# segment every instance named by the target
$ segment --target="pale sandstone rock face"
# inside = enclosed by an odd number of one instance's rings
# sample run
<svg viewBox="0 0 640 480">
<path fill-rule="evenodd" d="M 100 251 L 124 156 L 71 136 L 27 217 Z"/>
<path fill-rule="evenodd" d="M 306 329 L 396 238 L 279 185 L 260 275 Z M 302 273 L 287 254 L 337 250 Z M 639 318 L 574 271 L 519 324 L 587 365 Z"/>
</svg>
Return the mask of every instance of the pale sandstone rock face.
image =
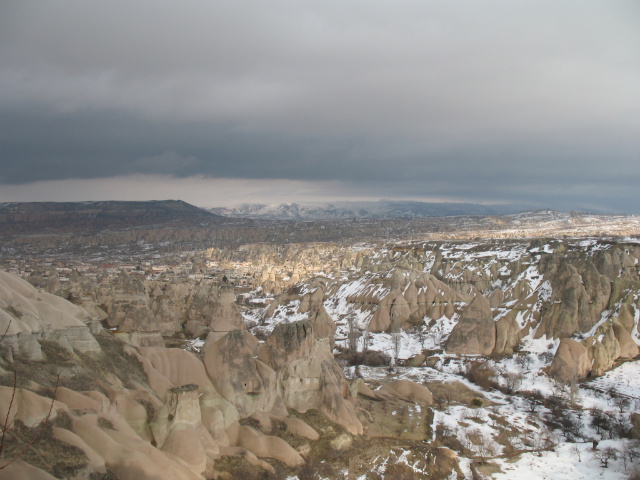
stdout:
<svg viewBox="0 0 640 480">
<path fill-rule="evenodd" d="M 619 345 L 619 357 L 626 358 L 633 358 L 639 354 L 640 350 L 638 346 L 633 339 L 628 329 L 620 324 L 614 323 L 612 326 L 614 333 Z"/>
<path fill-rule="evenodd" d="M 505 298 L 504 291 L 501 289 L 496 289 L 491 294 L 489 299 L 491 308 L 496 308 L 500 306 L 504 301 L 504 296 Z"/>
<path fill-rule="evenodd" d="M 599 321 L 602 311 L 606 308 L 611 308 L 610 302 L 614 300 L 614 291 L 621 282 L 616 273 L 621 269 L 613 264 L 620 264 L 619 255 L 603 251 L 596 252 L 591 259 L 582 262 L 577 259 L 572 263 L 566 260 L 562 251 L 557 250 L 540 265 L 546 279 L 550 279 L 553 290 L 553 294 L 551 307 L 545 312 L 536 333 L 536 338 L 540 338 L 545 335 L 549 338 L 560 338 L 569 337 L 578 332 L 587 332 Z"/>
<path fill-rule="evenodd" d="M 44 471 L 27 463 L 20 459 L 19 459 L 4 468 L 0 469 L 0 480 L 56 480 L 56 478 Z M 4 466 L 4 459 L 0 461 L 0 466 Z"/>
<path fill-rule="evenodd" d="M 362 434 L 362 426 L 357 417 L 355 406 L 355 398 L 351 394 L 348 384 L 339 366 L 335 363 L 328 338 L 317 339 L 313 325 L 307 320 L 288 324 L 282 323 L 276 326 L 272 334 L 260 350 L 259 357 L 276 371 L 284 402 L 287 407 L 295 409 L 303 413 L 310 409 L 316 409 L 322 412 L 330 419 L 342 425 L 352 433 Z"/>
<path fill-rule="evenodd" d="M 69 279 L 69 288 L 67 294 L 70 301 L 75 304 L 83 308 L 95 322 L 100 322 L 108 318 L 108 314 L 100 307 L 98 306 L 96 293 L 93 285 L 90 279 L 73 271 Z M 58 295 L 62 296 L 62 292 L 58 292 Z"/>
<path fill-rule="evenodd" d="M 614 360 L 611 357 L 605 346 L 600 342 L 592 338 L 593 343 L 589 344 L 589 338 L 582 342 L 588 344 L 588 355 L 592 362 L 591 371 L 591 376 L 599 376 L 605 373 L 607 369 L 611 368 Z"/>
<path fill-rule="evenodd" d="M 158 449 L 136 436 L 132 431 L 120 430 L 117 424 L 115 430 L 98 426 L 97 421 L 99 417 L 88 415 L 72 419 L 74 432 L 103 459 L 108 469 L 114 473 L 119 480 L 156 480 L 160 478 L 169 478 L 181 480 L 204 480 L 202 476 L 197 474 L 177 458 Z M 113 421 L 115 417 L 111 416 L 108 420 Z"/>
<path fill-rule="evenodd" d="M 59 279 L 59 275 L 54 266 L 49 270 L 46 287 L 46 292 L 55 295 L 61 293 L 61 287 Z"/>
<path fill-rule="evenodd" d="M 333 348 L 335 341 L 335 333 L 337 328 L 335 323 L 322 304 L 312 307 L 309 313 L 309 321 L 313 326 L 314 331 L 316 338 L 328 338 L 331 346 Z"/>
<path fill-rule="evenodd" d="M 325 285 L 317 279 L 310 287 L 312 290 L 301 297 L 300 301 L 300 305 L 298 311 L 301 313 L 305 313 L 309 312 L 312 308 L 316 308 L 321 305 L 324 299 L 325 293 Z"/>
<path fill-rule="evenodd" d="M 639 353 L 639 349 L 630 333 L 621 325 L 615 322 L 607 323 L 599 327 L 595 335 L 584 340 L 583 343 L 588 347 L 589 355 L 592 360 L 592 375 L 598 376 L 603 374 L 612 367 L 617 359 L 621 357 L 626 358 L 633 358 Z"/>
<path fill-rule="evenodd" d="M 224 398 L 235 406 L 242 417 L 250 416 L 258 411 L 264 411 L 279 410 L 283 408 L 282 401 L 277 391 L 275 371 L 254 357 L 249 338 L 256 340 L 249 332 L 241 330 L 234 330 L 209 345 L 205 345 L 204 362 L 208 375 L 217 390 Z"/>
<path fill-rule="evenodd" d="M 461 317 L 459 321 L 452 331 L 446 345 L 445 349 L 447 353 L 464 354 L 471 354 L 490 355 L 493 351 L 496 344 L 496 332 L 495 323 L 492 317 L 489 301 L 483 296 L 478 294 L 462 313 Z"/>
<path fill-rule="evenodd" d="M 395 381 L 385 384 L 378 390 L 374 393 L 381 398 L 390 397 L 424 405 L 433 405 L 433 396 L 427 387 L 405 379 Z"/>
<path fill-rule="evenodd" d="M 235 303 L 234 291 L 232 287 L 224 288 L 223 286 L 220 290 L 217 300 L 213 305 L 210 322 L 210 330 L 216 332 L 228 332 L 233 330 L 244 329 L 244 323 L 240 311 Z"/>
<path fill-rule="evenodd" d="M 258 351 L 258 358 L 278 372 L 293 360 L 308 355 L 312 348 L 314 340 L 313 325 L 308 321 L 301 321 L 288 324 L 283 323 L 277 324 L 272 333 Z"/>
<path fill-rule="evenodd" d="M 361 378 L 357 378 L 350 384 L 350 389 L 352 396 L 357 398 L 358 395 L 360 395 L 370 399 L 377 399 L 375 392 L 370 389 L 364 382 Z"/>
<path fill-rule="evenodd" d="M 413 356 L 405 361 L 405 365 L 409 367 L 417 367 L 422 365 L 426 360 L 426 355 L 422 354 L 418 354 Z"/>
<path fill-rule="evenodd" d="M 322 412 L 330 419 L 342 425 L 352 434 L 362 434 L 362 426 L 357 417 L 355 406 L 355 400 L 351 395 L 342 371 L 333 359 L 328 338 L 316 339 L 314 345 L 308 356 L 294 360 L 283 369 L 280 375 L 284 401 L 287 406 L 303 413 L 311 409 L 316 409 Z"/>
<path fill-rule="evenodd" d="M 235 407 L 218 393 L 207 374 L 204 364 L 191 353 L 180 349 L 152 348 L 140 349 L 142 355 L 138 356 L 148 376 L 150 385 L 163 401 L 168 402 L 172 396 L 171 390 L 182 385 L 193 384 L 198 386 L 199 398 L 200 420 L 205 429 L 209 432 L 219 445 L 228 445 L 228 439 L 225 432 L 228 425 L 238 420 L 239 414 Z M 156 432 L 170 427 L 158 424 L 152 426 L 155 435 L 163 436 L 162 432 L 156 434 Z"/>
<path fill-rule="evenodd" d="M 634 306 L 630 303 L 623 303 L 621 306 L 620 311 L 616 320 L 619 324 L 623 326 L 628 332 L 632 332 L 635 325 L 634 313 Z"/>
<path fill-rule="evenodd" d="M 376 333 L 388 331 L 391 326 L 391 318 L 389 312 L 387 308 L 378 308 L 375 313 L 370 322 L 368 328 L 371 332 Z"/>
<path fill-rule="evenodd" d="M 21 422 L 28 427 L 35 427 L 45 420 L 51 408 L 50 419 L 55 419 L 58 411 L 68 412 L 68 407 L 64 403 L 54 400 L 52 408 L 52 400 L 25 389 L 19 388 L 15 390 L 15 396 L 12 404 L 11 399 L 14 392 L 13 387 L 0 386 L 0 415 L 2 419 L 11 418 Z M 12 410 L 8 411 L 10 403 Z"/>
<path fill-rule="evenodd" d="M 291 467 L 302 465 L 304 461 L 298 452 L 286 442 L 278 437 L 265 435 L 248 426 L 241 426 L 237 423 L 232 425 L 226 430 L 232 444 L 239 447 L 245 448 L 253 453 L 258 457 L 269 458 L 274 458 L 281 461 Z"/>
<path fill-rule="evenodd" d="M 111 297 L 108 322 L 110 327 L 116 327 L 127 335 L 122 336 L 123 340 L 137 346 L 163 346 L 164 342 L 161 335 L 161 328 L 155 316 L 149 307 L 149 298 L 145 286 L 141 280 L 134 278 L 122 270 L 117 278 Z"/>
<path fill-rule="evenodd" d="M 197 385 L 189 384 L 171 390 L 171 396 L 168 407 L 170 422 L 166 439 L 160 448 L 165 452 L 169 452 L 186 462 L 195 473 L 202 473 L 206 470 L 208 458 L 212 461 L 219 452 L 218 444 L 211 436 L 202 424 L 198 389 Z"/>
<path fill-rule="evenodd" d="M 201 283 L 187 301 L 187 332 L 193 336 L 199 336 L 211 332 L 226 333 L 230 331 L 244 328 L 244 322 L 235 301 L 233 287 L 229 286 L 218 288 L 211 284 Z"/>
<path fill-rule="evenodd" d="M 271 416 L 274 418 L 281 421 L 286 425 L 288 430 L 296 435 L 306 438 L 310 440 L 315 441 L 319 440 L 320 436 L 318 432 L 302 420 L 294 417 L 283 417 Z"/>
<path fill-rule="evenodd" d="M 505 316 L 501 318 L 495 323 L 496 335 L 496 341 L 493 354 L 500 355 L 512 355 L 514 352 L 514 348 L 518 345 L 520 338 L 520 328 L 516 320 L 512 317 Z"/>
<path fill-rule="evenodd" d="M 39 292 L 28 282 L 0 270 L 0 330 L 6 333 L 0 353 L 8 359 L 12 359 L 14 354 L 20 354 L 31 360 L 43 360 L 43 355 L 37 340 L 42 339 L 54 341 L 69 351 L 77 350 L 81 352 L 101 352 L 100 348 L 86 323 L 93 321 L 84 310 L 57 296 Z"/>
<path fill-rule="evenodd" d="M 204 364 L 193 353 L 180 349 L 175 348 L 153 347 L 139 348 L 141 354 L 150 361 L 153 368 L 159 372 L 168 379 L 171 384 L 171 388 L 188 384 L 197 384 L 200 392 L 215 391 L 213 384 L 208 376 Z M 161 398 L 166 398 L 166 392 L 160 392 L 156 391 Z"/>
<path fill-rule="evenodd" d="M 107 474 L 106 465 L 103 458 L 76 434 L 68 430 L 56 427 L 53 427 L 53 433 L 56 438 L 66 443 L 79 448 L 83 451 L 88 460 L 89 466 L 92 471 L 101 474 Z"/>
<path fill-rule="evenodd" d="M 99 413 L 102 411 L 102 407 L 101 403 L 86 395 L 69 389 L 65 387 L 59 386 L 56 391 L 56 399 L 65 404 L 72 410 L 79 414 L 90 413 Z"/>
<path fill-rule="evenodd" d="M 159 295 L 150 299 L 150 309 L 155 317 L 161 334 L 165 336 L 170 336 L 181 330 L 181 311 L 179 307 L 172 299 L 165 295 Z"/>
<path fill-rule="evenodd" d="M 147 409 L 135 399 L 131 392 L 123 388 L 118 389 L 103 385 L 103 387 L 107 392 L 111 406 L 110 411 L 115 413 L 128 424 L 131 429 L 137 436 L 146 441 L 151 441 L 153 436 L 148 424 Z"/>
<path fill-rule="evenodd" d="M 575 378 L 583 378 L 587 376 L 591 370 L 591 363 L 589 359 L 587 348 L 583 344 L 571 339 L 563 338 L 560 343 L 553 360 L 549 368 L 549 374 L 559 379 L 568 380 Z"/>
</svg>

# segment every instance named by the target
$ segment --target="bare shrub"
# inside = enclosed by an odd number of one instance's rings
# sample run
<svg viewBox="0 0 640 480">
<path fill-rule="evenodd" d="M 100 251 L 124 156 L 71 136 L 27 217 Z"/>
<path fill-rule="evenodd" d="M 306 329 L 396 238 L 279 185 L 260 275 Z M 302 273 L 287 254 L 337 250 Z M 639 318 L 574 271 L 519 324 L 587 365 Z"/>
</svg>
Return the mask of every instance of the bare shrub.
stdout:
<svg viewBox="0 0 640 480">
<path fill-rule="evenodd" d="M 518 372 L 506 372 L 503 376 L 507 393 L 512 393 L 520 388 L 522 383 L 523 377 L 522 373 Z"/>
<path fill-rule="evenodd" d="M 415 476 L 415 473 L 412 468 L 407 465 L 399 463 L 386 466 L 384 478 L 387 480 L 414 480 Z"/>
<path fill-rule="evenodd" d="M 611 460 L 617 460 L 619 452 L 615 448 L 611 447 L 606 447 L 601 450 L 595 451 L 594 455 L 600 462 L 603 467 L 606 468 L 608 467 L 608 462 Z"/>
<path fill-rule="evenodd" d="M 484 360 L 476 360 L 469 363 L 466 369 L 465 376 L 471 381 L 482 388 L 487 389 L 491 388 L 495 386 L 495 378 L 497 374 L 495 368 L 486 361 Z"/>
<path fill-rule="evenodd" d="M 373 351 L 369 351 L 365 352 L 345 353 L 336 354 L 336 359 L 344 361 L 347 365 L 352 366 L 364 365 L 374 367 L 389 366 L 391 362 L 390 356 L 383 352 Z"/>
<path fill-rule="evenodd" d="M 590 424 L 602 438 L 611 437 L 611 433 L 614 427 L 613 420 L 608 414 L 604 412 L 600 409 L 596 407 L 591 410 L 591 417 Z"/>
<path fill-rule="evenodd" d="M 527 409 L 529 413 L 534 414 L 539 407 L 543 404 L 544 400 L 544 396 L 537 390 L 529 391 L 522 392 L 522 396 L 524 397 L 527 404 Z"/>
</svg>

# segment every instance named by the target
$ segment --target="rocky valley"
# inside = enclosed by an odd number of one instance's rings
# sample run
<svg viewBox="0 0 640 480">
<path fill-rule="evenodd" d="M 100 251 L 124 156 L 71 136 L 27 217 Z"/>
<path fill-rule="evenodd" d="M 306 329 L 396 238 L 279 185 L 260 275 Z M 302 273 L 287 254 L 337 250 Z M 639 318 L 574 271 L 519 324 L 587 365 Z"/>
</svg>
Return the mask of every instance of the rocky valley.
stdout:
<svg viewBox="0 0 640 480">
<path fill-rule="evenodd" d="M 635 478 L 640 467 L 640 218 L 632 216 L 607 216 L 543 211 L 505 215 L 297 221 L 223 218 L 179 202 L 101 203 L 65 205 L 3 204 L 0 209 L 0 419 L 3 423 L 0 478 L 190 479 L 215 478 L 382 479 Z"/>
</svg>

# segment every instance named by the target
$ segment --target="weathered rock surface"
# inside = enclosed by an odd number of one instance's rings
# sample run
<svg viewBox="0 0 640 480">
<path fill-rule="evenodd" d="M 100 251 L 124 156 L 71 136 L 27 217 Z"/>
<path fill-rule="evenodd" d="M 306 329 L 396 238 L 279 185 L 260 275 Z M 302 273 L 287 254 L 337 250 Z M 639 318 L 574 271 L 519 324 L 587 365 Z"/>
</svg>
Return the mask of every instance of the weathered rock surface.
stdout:
<svg viewBox="0 0 640 480">
<path fill-rule="evenodd" d="M 126 340 L 137 346 L 163 346 L 164 342 L 161 335 L 162 330 L 155 316 L 149 307 L 149 296 L 143 283 L 140 279 L 134 278 L 123 270 L 118 277 L 110 302 L 108 323 L 109 327 L 115 327 L 126 334 Z"/>
<path fill-rule="evenodd" d="M 481 295 L 477 295 L 462 313 L 460 319 L 452 331 L 445 348 L 447 353 L 464 354 L 471 354 L 490 355 L 493 351 L 496 344 L 496 332 L 495 323 L 492 317 L 490 305 L 487 299 Z"/>
<path fill-rule="evenodd" d="M 258 457 L 273 458 L 281 461 L 287 465 L 292 467 L 304 464 L 304 461 L 297 451 L 283 440 L 274 436 L 265 435 L 248 426 L 241 426 L 237 423 L 232 425 L 228 428 L 227 432 L 232 444 L 246 449 L 252 452 Z"/>
<path fill-rule="evenodd" d="M 235 301 L 233 287 L 229 286 L 225 286 L 218 288 L 211 284 L 202 283 L 196 288 L 195 292 L 188 301 L 187 318 L 187 332 L 194 336 L 199 336 L 205 333 L 212 332 L 220 332 L 224 333 L 244 328 L 244 322 Z"/>
<path fill-rule="evenodd" d="M 286 406 L 303 413 L 311 409 L 318 409 L 330 419 L 342 425 L 353 434 L 361 434 L 363 430 L 355 408 L 355 399 L 351 394 L 348 384 L 340 367 L 335 363 L 328 338 L 317 338 L 312 325 L 307 320 L 288 324 L 279 324 L 260 352 L 260 357 L 277 371 L 283 399 Z"/>
<path fill-rule="evenodd" d="M 255 337 L 245 330 L 235 330 L 228 333 L 218 340 L 205 347 L 204 356 L 204 362 L 209 377 L 220 394 L 237 408 L 242 417 L 250 416 L 259 411 L 275 411 L 282 412 L 284 407 L 277 388 L 276 373 L 273 369 L 255 357 L 256 352 L 251 348 L 255 343 Z"/>
<path fill-rule="evenodd" d="M 0 347 L 0 353 L 6 358 L 11 359 L 15 353 L 32 360 L 43 360 L 43 355 L 37 340 L 49 340 L 55 342 L 68 351 L 91 352 L 100 352 L 100 347 L 92 335 L 88 323 L 94 323 L 84 310 L 59 297 L 47 293 L 39 292 L 27 282 L 0 270 L 0 330 L 6 334 Z"/>
<path fill-rule="evenodd" d="M 549 374 L 557 378 L 567 381 L 586 377 L 591 372 L 591 364 L 587 349 L 583 344 L 571 339 L 565 338 L 561 340 L 553 360 L 549 368 Z"/>
<path fill-rule="evenodd" d="M 398 399 L 423 405 L 433 405 L 433 396 L 426 386 L 405 379 L 385 383 L 379 390 L 375 391 L 375 394 L 380 398 L 394 397 Z"/>
</svg>

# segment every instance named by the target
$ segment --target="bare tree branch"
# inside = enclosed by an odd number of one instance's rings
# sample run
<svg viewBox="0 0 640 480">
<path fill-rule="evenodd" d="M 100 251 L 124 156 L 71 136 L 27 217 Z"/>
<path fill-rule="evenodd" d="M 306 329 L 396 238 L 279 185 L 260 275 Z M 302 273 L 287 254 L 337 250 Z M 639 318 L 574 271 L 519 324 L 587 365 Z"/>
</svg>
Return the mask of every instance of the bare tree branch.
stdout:
<svg viewBox="0 0 640 480">
<path fill-rule="evenodd" d="M 37 440 L 43 432 L 47 425 L 49 421 L 53 408 L 55 402 L 55 398 L 59 382 L 59 374 L 58 374 L 53 394 L 53 397 L 47 415 L 42 423 L 42 425 L 36 434 L 24 447 L 16 456 L 7 463 L 0 466 L 0 470 L 7 467 L 21 457 Z M 5 432 L 8 427 L 5 420 L 5 426 L 3 430 L 2 439 L 4 444 Z M 16 390 L 15 381 L 15 373 L 14 375 L 14 388 L 12 396 L 12 402 L 15 395 Z M 9 412 L 7 418 L 7 420 L 9 416 Z"/>
</svg>

